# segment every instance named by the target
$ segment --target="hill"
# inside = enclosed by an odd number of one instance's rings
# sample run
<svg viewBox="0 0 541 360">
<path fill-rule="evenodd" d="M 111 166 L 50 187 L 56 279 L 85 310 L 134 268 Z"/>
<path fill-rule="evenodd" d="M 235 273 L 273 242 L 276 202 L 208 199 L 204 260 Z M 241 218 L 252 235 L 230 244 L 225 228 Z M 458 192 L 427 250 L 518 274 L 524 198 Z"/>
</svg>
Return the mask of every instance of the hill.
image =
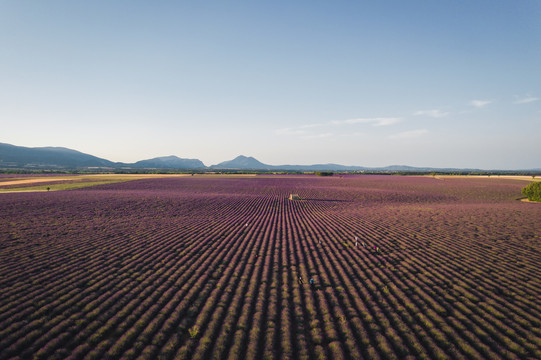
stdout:
<svg viewBox="0 0 541 360">
<path fill-rule="evenodd" d="M 241 155 L 235 158 L 235 159 L 227 161 L 222 162 L 218 164 L 210 166 L 210 168 L 215 169 L 223 169 L 246 170 L 270 170 L 276 168 L 273 166 L 264 164 L 252 157 L 249 157 Z"/>
<path fill-rule="evenodd" d="M 143 160 L 132 163 L 114 162 L 78 151 L 61 147 L 38 147 L 32 148 L 0 143 L 0 169 L 45 170 L 70 170 L 99 169 L 128 171 L 132 170 L 137 171 L 141 169 L 196 170 L 251 171 L 328 171 L 343 172 L 348 171 L 371 172 L 384 172 L 395 173 L 399 172 L 416 173 L 438 172 L 445 173 L 532 173 L 536 174 L 541 173 L 541 169 L 527 169 L 510 171 L 450 168 L 415 167 L 403 165 L 394 165 L 383 167 L 373 167 L 351 166 L 336 164 L 290 165 L 269 165 L 261 162 L 253 157 L 241 155 L 231 160 L 225 161 L 208 167 L 198 159 L 186 159 L 172 155 Z"/>
<path fill-rule="evenodd" d="M 10 145 L 11 144 L 0 143 L 0 167 L 25 168 L 70 168 L 93 167 L 114 167 L 116 163 L 103 159 L 71 149 L 60 147 L 41 147 L 33 148 Z"/>
<path fill-rule="evenodd" d="M 50 169 L 54 170 L 65 169 L 76 169 L 95 168 L 118 169 L 142 168 L 151 169 L 201 169 L 206 167 L 199 159 L 185 159 L 174 156 L 168 156 L 139 161 L 135 163 L 128 163 L 114 162 L 67 148 L 57 147 L 38 147 L 32 148 L 0 143 L 0 168 L 15 169 Z"/>
<path fill-rule="evenodd" d="M 203 162 L 197 159 L 186 159 L 180 158 L 176 156 L 170 155 L 172 156 L 159 157 L 151 159 L 145 160 L 141 160 L 131 165 L 134 167 L 151 168 L 172 169 L 199 169 L 206 168 Z"/>
</svg>

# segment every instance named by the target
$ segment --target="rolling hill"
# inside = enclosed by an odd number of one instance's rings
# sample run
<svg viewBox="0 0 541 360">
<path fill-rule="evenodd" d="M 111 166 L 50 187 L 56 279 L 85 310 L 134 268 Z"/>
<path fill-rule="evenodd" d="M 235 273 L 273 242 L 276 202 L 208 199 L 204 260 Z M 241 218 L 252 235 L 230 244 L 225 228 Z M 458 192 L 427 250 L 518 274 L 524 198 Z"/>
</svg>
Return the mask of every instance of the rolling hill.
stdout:
<svg viewBox="0 0 541 360">
<path fill-rule="evenodd" d="M 200 160 L 196 159 L 185 159 L 177 157 L 178 156 L 171 156 L 159 157 L 151 159 L 139 161 L 131 165 L 134 167 L 150 168 L 173 169 L 201 169 L 207 167 Z"/>
<path fill-rule="evenodd" d="M 403 165 L 394 165 L 383 167 L 373 167 L 351 166 L 336 164 L 290 165 L 269 165 L 261 162 L 253 157 L 241 155 L 231 160 L 225 161 L 207 167 L 200 159 L 185 159 L 173 155 L 160 157 L 129 163 L 114 162 L 78 151 L 62 147 L 23 147 L 4 143 L 0 143 L 0 169 L 45 170 L 82 170 L 86 169 L 121 170 L 155 169 L 184 170 L 243 171 L 365 171 L 388 172 L 479 172 L 487 170 L 473 169 L 447 168 L 415 167 Z M 523 169 L 514 171 L 540 173 L 541 169 Z"/>
<path fill-rule="evenodd" d="M 17 146 L 3 143 L 0 143 L 0 167 L 17 168 L 72 168 L 95 167 L 114 167 L 116 163 L 103 159 L 74 150 L 61 147 L 41 147 L 33 148 Z"/>
</svg>

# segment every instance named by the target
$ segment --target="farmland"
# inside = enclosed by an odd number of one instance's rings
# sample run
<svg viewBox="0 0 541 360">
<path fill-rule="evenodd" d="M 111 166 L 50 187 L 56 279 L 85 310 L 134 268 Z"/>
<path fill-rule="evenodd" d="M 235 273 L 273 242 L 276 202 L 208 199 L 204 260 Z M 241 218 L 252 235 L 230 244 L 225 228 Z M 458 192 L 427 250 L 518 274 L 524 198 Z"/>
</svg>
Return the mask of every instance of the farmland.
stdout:
<svg viewBox="0 0 541 360">
<path fill-rule="evenodd" d="M 9 176 L 0 177 L 0 193 L 11 192 L 28 192 L 51 191 L 56 191 L 78 189 L 91 186 L 116 183 L 140 179 L 156 178 L 190 176 L 179 174 L 170 175 L 142 174 L 92 174 L 88 175 L 34 176 L 25 176 L 21 177 Z"/>
<path fill-rule="evenodd" d="M 188 177 L 146 178 L 64 191 L 0 193 L 0 359 L 457 359 L 540 359 L 541 353 L 541 204 L 517 201 L 525 181 L 516 179 L 404 177 L 400 176 L 281 176 L 227 177 Z M 289 194 L 298 194 L 302 200 L 288 200 Z"/>
</svg>

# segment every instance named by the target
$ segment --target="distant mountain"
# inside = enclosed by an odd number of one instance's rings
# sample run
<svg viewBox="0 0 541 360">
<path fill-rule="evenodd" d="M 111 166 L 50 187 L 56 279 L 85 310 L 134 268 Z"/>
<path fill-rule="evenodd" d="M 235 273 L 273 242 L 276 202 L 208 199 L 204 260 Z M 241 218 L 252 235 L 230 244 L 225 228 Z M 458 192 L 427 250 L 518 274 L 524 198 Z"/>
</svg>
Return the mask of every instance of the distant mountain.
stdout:
<svg viewBox="0 0 541 360">
<path fill-rule="evenodd" d="M 116 163 L 103 159 L 77 151 L 60 147 L 43 147 L 33 148 L 10 145 L 11 144 L 0 143 L 0 167 L 13 167 L 36 168 L 69 168 L 92 167 L 114 167 Z"/>
<path fill-rule="evenodd" d="M 40 147 L 32 148 L 0 143 L 0 169 L 49 169 L 53 170 L 70 169 L 85 169 L 92 168 L 129 170 L 148 169 L 164 169 L 199 170 L 210 169 L 215 170 L 300 171 L 312 172 L 317 171 L 346 171 L 401 172 L 458 172 L 467 173 L 482 172 L 487 170 L 473 169 L 416 167 L 402 165 L 394 165 L 383 167 L 372 167 L 350 166 L 335 164 L 293 165 L 271 165 L 265 164 L 252 157 L 241 155 L 232 160 L 226 161 L 207 167 L 199 159 L 184 159 L 173 155 L 138 161 L 134 163 L 127 163 L 113 162 L 74 150 L 61 147 Z M 541 169 L 524 169 L 513 171 L 540 173 Z"/>
<path fill-rule="evenodd" d="M 173 169 L 201 169 L 207 167 L 200 160 L 196 159 L 186 159 L 180 158 L 176 156 L 167 156 L 163 157 L 159 157 L 151 159 L 139 161 L 131 165 L 134 167 L 150 168 Z"/>
<path fill-rule="evenodd" d="M 246 170 L 268 170 L 276 168 L 271 165 L 267 165 L 260 162 L 252 157 L 248 157 L 241 155 L 230 161 L 225 161 L 215 165 L 213 165 L 209 168 L 218 169 Z"/>
<path fill-rule="evenodd" d="M 284 171 L 356 171 L 368 169 L 368 168 L 356 166 L 348 166 L 336 164 L 325 164 L 303 165 L 271 165 L 265 164 L 252 157 L 251 157 L 241 155 L 232 160 L 225 161 L 209 167 L 213 169 L 230 170 L 261 170 Z"/>
<path fill-rule="evenodd" d="M 209 167 L 213 169 L 232 170 L 272 170 L 279 171 L 277 170 L 290 171 L 321 171 L 325 170 L 342 171 L 349 171 L 367 169 L 360 167 L 339 165 L 335 164 L 326 164 L 304 165 L 271 165 L 265 164 L 252 157 L 251 157 L 241 155 L 232 160 L 225 161 Z"/>
<path fill-rule="evenodd" d="M 10 145 L 11 144 L 0 143 L 0 168 L 48 169 L 72 169 L 95 168 L 125 169 L 134 168 L 173 169 L 201 169 L 206 167 L 200 160 L 194 159 L 184 159 L 174 156 L 169 156 L 139 161 L 133 164 L 127 163 L 113 162 L 77 151 L 60 147 L 41 147 L 33 148 Z"/>
<path fill-rule="evenodd" d="M 371 171 L 394 172 L 432 172 L 436 171 L 443 172 L 467 172 L 484 171 L 479 169 L 436 168 L 426 167 L 415 167 L 403 165 L 394 165 L 383 167 L 373 167 L 351 166 L 335 164 L 291 165 L 270 165 L 262 163 L 254 158 L 241 155 L 232 160 L 219 163 L 210 167 L 211 169 L 232 170 L 260 170 L 283 171 Z"/>
</svg>

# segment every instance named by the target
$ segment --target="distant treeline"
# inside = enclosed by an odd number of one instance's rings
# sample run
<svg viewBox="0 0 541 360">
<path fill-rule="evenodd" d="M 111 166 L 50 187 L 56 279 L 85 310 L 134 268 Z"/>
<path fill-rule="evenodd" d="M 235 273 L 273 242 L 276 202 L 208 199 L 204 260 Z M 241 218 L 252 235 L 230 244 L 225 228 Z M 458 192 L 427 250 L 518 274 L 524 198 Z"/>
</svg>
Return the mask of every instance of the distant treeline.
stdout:
<svg viewBox="0 0 541 360">
<path fill-rule="evenodd" d="M 509 170 L 479 171 L 403 171 L 381 170 L 345 171 L 311 171 L 289 170 L 272 171 L 270 170 L 234 170 L 234 169 L 210 171 L 202 169 L 195 170 L 155 169 L 111 169 L 98 168 L 94 169 L 0 169 L 0 174 L 248 174 L 271 175 L 277 175 L 296 174 L 324 176 L 343 175 L 406 175 L 415 176 L 424 175 L 439 176 L 437 175 L 478 176 L 515 175 L 524 176 L 541 176 L 541 171 L 513 171 Z"/>
<path fill-rule="evenodd" d="M 334 172 L 328 171 L 319 171 L 315 172 L 315 175 L 322 176 L 333 176 L 334 174 Z"/>
</svg>

